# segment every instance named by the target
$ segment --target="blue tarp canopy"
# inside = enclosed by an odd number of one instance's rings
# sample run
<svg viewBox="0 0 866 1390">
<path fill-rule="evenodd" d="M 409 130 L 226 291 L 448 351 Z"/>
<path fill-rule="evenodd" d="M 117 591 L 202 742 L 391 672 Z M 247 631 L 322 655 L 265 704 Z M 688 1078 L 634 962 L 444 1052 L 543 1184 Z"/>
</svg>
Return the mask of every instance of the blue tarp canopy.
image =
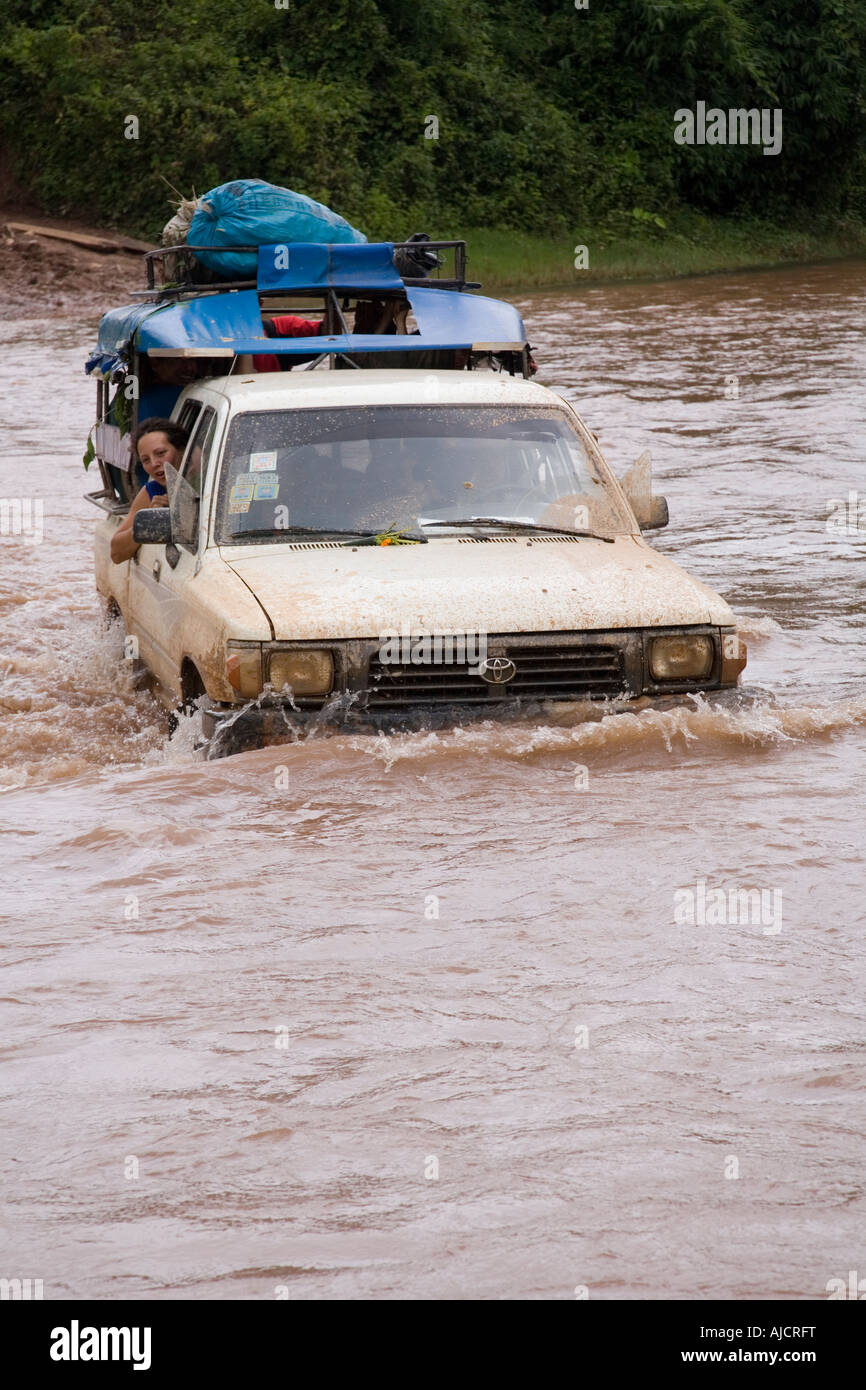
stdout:
<svg viewBox="0 0 866 1390">
<path fill-rule="evenodd" d="M 406 292 L 420 331 L 419 339 L 409 335 L 397 337 L 396 341 L 407 347 L 416 342 L 425 347 L 514 350 L 521 350 L 526 345 L 526 334 L 522 318 L 516 308 L 506 302 L 469 293 L 461 293 L 425 287 L 409 287 Z"/>
<path fill-rule="evenodd" d="M 160 305 L 159 311 L 143 322 L 136 335 L 136 347 L 143 352 L 166 350 L 196 350 L 203 354 L 215 352 L 219 355 L 271 351 L 263 326 L 258 296 L 255 289 L 196 297 Z"/>
<path fill-rule="evenodd" d="M 394 265 L 392 243 L 367 245 L 296 244 L 260 248 L 258 289 L 209 293 L 159 304 L 150 302 L 117 308 L 101 320 L 98 344 L 85 369 L 105 373 L 125 364 L 124 356 L 132 345 L 137 351 L 159 355 L 230 356 L 241 354 L 304 356 L 333 353 L 445 350 L 521 350 L 527 341 L 521 316 L 511 304 L 470 293 L 426 287 L 406 287 Z M 406 295 L 415 317 L 419 334 L 344 334 L 298 338 L 267 337 L 263 327 L 259 294 L 277 291 L 325 295 L 331 292 L 389 297 Z"/>
<path fill-rule="evenodd" d="M 360 290 L 386 293 L 403 292 L 404 285 L 394 262 L 393 243 L 345 244 L 294 243 L 259 246 L 257 286 L 261 290 L 333 290 L 346 293 Z"/>
<path fill-rule="evenodd" d="M 125 357 L 136 330 L 144 319 L 162 307 L 151 303 L 141 303 L 119 307 L 104 315 L 100 323 L 97 347 L 92 352 L 85 365 L 85 372 L 90 373 L 96 371 L 99 376 L 107 376 L 120 367 L 128 366 Z"/>
<path fill-rule="evenodd" d="M 339 335 L 290 338 L 266 337 L 256 290 L 209 296 L 167 305 L 147 317 L 136 333 L 136 345 L 141 352 L 181 351 L 223 355 L 247 353 L 307 356 L 311 353 L 383 352 L 412 350 L 492 348 L 519 350 L 525 345 L 525 332 L 519 312 L 508 304 L 479 296 L 418 287 L 407 292 L 420 331 L 418 335 Z"/>
</svg>

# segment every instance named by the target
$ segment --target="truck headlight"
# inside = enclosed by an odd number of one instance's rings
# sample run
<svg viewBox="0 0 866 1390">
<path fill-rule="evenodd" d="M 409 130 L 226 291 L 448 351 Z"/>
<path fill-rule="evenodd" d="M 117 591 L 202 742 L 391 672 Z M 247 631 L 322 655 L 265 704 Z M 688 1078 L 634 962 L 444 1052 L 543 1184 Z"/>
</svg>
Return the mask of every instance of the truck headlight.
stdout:
<svg viewBox="0 0 866 1390">
<path fill-rule="evenodd" d="M 227 642 L 226 655 L 226 674 L 228 682 L 237 693 L 245 698 L 254 698 L 260 694 L 263 688 L 262 671 L 262 651 L 260 643 Z"/>
<path fill-rule="evenodd" d="M 649 667 L 653 680 L 660 681 L 705 679 L 712 669 L 714 656 L 714 643 L 711 636 L 682 634 L 656 637 L 650 643 Z"/>
<path fill-rule="evenodd" d="M 334 663 L 332 653 L 326 650 L 298 649 L 271 653 L 269 665 L 269 681 L 277 691 L 288 685 L 295 696 L 316 696 L 329 694 L 333 684 Z"/>
</svg>

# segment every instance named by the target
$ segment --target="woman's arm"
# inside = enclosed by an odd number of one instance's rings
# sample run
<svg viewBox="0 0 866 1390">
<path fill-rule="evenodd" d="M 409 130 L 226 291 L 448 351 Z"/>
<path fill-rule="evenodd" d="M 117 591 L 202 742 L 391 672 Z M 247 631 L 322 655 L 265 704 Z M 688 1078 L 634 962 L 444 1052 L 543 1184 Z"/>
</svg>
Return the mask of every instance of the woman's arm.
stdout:
<svg viewBox="0 0 866 1390">
<path fill-rule="evenodd" d="M 145 487 L 142 487 L 133 502 L 126 517 L 114 534 L 110 543 L 110 553 L 112 561 L 117 565 L 132 558 L 139 548 L 139 543 L 133 539 L 133 526 L 135 514 L 149 505 L 162 506 L 167 505 L 167 497 L 159 496 L 153 499 L 152 503 Z"/>
</svg>

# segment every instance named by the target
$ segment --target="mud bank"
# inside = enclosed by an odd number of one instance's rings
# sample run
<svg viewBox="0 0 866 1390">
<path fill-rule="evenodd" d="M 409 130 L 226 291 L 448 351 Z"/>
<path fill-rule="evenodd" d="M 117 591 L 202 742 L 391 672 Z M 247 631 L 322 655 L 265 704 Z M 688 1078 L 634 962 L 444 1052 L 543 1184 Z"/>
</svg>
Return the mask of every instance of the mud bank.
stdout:
<svg viewBox="0 0 866 1390">
<path fill-rule="evenodd" d="M 144 285 L 140 250 L 132 243 L 66 222 L 31 218 L 13 210 L 0 208 L 0 320 L 15 320 L 70 315 L 77 312 L 84 316 L 100 313 L 113 304 L 122 303 Z M 83 233 L 104 244 L 115 243 L 116 250 L 101 250 L 48 234 L 56 230 Z"/>
</svg>

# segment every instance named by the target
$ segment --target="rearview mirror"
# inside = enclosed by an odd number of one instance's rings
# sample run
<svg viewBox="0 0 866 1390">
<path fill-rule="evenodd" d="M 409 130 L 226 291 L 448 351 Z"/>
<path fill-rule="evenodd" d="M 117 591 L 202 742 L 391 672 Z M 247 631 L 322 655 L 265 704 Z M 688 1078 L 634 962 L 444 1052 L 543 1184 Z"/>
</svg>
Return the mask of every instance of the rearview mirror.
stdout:
<svg viewBox="0 0 866 1390">
<path fill-rule="evenodd" d="M 151 507 L 143 509 L 136 513 L 133 522 L 133 539 L 137 542 L 144 544 L 168 544 L 172 538 L 171 516 L 167 507 Z"/>
<path fill-rule="evenodd" d="M 669 524 L 669 512 L 666 497 L 652 494 L 651 453 L 646 449 L 621 479 L 621 484 L 642 531 L 663 528 Z"/>
</svg>

